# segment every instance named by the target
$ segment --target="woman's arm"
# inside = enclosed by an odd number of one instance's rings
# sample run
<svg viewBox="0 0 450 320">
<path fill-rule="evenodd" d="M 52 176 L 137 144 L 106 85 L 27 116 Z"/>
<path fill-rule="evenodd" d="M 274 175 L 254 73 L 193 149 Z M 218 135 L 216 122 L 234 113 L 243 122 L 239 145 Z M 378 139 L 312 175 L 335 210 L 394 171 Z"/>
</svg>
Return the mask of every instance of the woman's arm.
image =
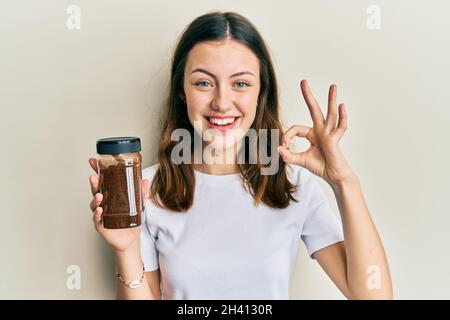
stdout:
<svg viewBox="0 0 450 320">
<path fill-rule="evenodd" d="M 392 286 L 387 263 L 382 243 L 368 211 L 358 179 L 349 165 L 341 149 L 339 143 L 347 128 L 347 115 L 344 103 L 337 105 L 337 88 L 335 84 L 330 86 L 328 98 L 328 109 L 326 119 L 322 112 L 306 81 L 302 79 L 300 86 L 313 121 L 313 127 L 301 125 L 294 125 L 283 135 L 282 144 L 279 148 L 279 152 L 285 162 L 296 164 L 305 168 L 325 180 L 333 189 L 339 208 L 344 231 L 344 242 L 318 250 L 314 255 L 325 271 L 347 297 L 355 299 L 377 298 L 392 299 Z M 298 153 L 291 152 L 288 147 L 291 139 L 297 136 L 305 138 L 312 144 L 306 151 Z"/>
<path fill-rule="evenodd" d="M 336 198 L 342 220 L 345 242 L 325 248 L 316 252 L 314 256 L 324 270 L 348 299 L 393 299 L 393 292 L 390 273 L 382 242 L 375 227 L 365 202 L 358 178 L 353 175 L 346 179 L 331 186 Z"/>
<path fill-rule="evenodd" d="M 140 246 L 139 241 L 136 241 L 130 248 L 122 252 L 116 252 L 117 271 L 126 282 L 130 282 L 135 280 L 139 280 L 143 274 L 143 270 L 142 261 L 140 253 Z M 159 288 L 159 276 L 155 277 L 155 272 L 159 272 L 158 271 L 148 272 L 144 273 L 141 285 L 137 288 L 130 288 L 123 283 L 120 279 L 117 279 L 117 299 L 142 299 L 151 300 L 160 299 L 159 294 L 156 290 L 151 291 L 151 283 L 148 282 L 153 280 L 158 281 L 158 285 L 157 288 Z"/>
<path fill-rule="evenodd" d="M 90 157 L 89 164 L 96 174 L 89 177 L 90 186 L 93 197 L 90 204 L 90 207 L 93 213 L 93 220 L 95 228 L 99 233 L 112 248 L 115 253 L 118 273 L 127 282 L 141 279 L 143 272 L 142 259 L 140 253 L 140 244 L 141 226 L 132 228 L 118 229 L 108 229 L 103 226 L 102 219 L 103 209 L 100 205 L 104 196 L 99 191 L 98 163 L 96 159 Z M 119 278 L 118 281 L 117 299 L 159 299 L 159 270 L 145 273 L 139 288 L 128 288 Z M 142 179 L 142 191 L 145 199 L 149 199 L 149 181 L 146 179 Z"/>
</svg>

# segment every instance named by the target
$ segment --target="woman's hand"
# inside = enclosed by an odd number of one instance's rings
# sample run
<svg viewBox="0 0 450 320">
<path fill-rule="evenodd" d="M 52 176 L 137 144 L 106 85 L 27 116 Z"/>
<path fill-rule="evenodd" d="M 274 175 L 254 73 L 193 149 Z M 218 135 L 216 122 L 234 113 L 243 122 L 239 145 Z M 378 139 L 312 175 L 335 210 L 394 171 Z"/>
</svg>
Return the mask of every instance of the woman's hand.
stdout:
<svg viewBox="0 0 450 320">
<path fill-rule="evenodd" d="M 347 162 L 338 144 L 347 128 L 347 116 L 344 103 L 341 103 L 337 109 L 336 102 L 337 89 L 335 85 L 331 85 L 329 90 L 328 103 L 328 110 L 326 120 L 317 102 L 313 96 L 306 81 L 302 80 L 300 84 L 302 93 L 310 112 L 313 123 L 313 128 L 302 125 L 294 125 L 284 133 L 282 140 L 282 146 L 278 147 L 279 152 L 285 162 L 302 166 L 323 179 L 332 186 L 340 183 L 349 178 L 354 177 L 354 174 Z M 289 143 L 295 136 L 306 138 L 311 144 L 307 151 L 297 153 L 293 153 L 288 149 Z M 337 110 L 339 111 L 339 119 Z"/>
<path fill-rule="evenodd" d="M 89 163 L 91 167 L 97 175 L 91 175 L 89 179 L 92 195 L 94 196 L 90 204 L 91 211 L 93 212 L 93 220 L 95 228 L 106 241 L 113 249 L 117 253 L 125 252 L 133 244 L 139 241 L 140 237 L 141 226 L 123 229 L 110 229 L 104 228 L 102 221 L 102 216 L 103 210 L 100 205 L 104 196 L 99 192 L 99 185 L 97 159 L 90 158 Z M 149 198 L 149 181 L 146 179 L 142 179 L 142 192 L 145 200 Z"/>
</svg>

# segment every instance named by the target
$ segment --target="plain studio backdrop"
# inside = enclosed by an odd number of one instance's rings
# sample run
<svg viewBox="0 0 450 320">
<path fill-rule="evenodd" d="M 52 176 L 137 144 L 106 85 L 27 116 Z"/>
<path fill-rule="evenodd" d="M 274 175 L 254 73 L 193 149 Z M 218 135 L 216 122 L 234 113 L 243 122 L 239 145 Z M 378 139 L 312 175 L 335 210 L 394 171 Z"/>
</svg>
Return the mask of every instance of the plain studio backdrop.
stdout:
<svg viewBox="0 0 450 320">
<path fill-rule="evenodd" d="M 245 16 L 255 24 L 270 48 L 279 82 L 282 120 L 285 129 L 294 124 L 311 125 L 310 114 L 298 88 L 300 79 L 308 79 L 312 90 L 325 113 L 328 88 L 334 82 L 338 87 L 338 101 L 347 103 L 348 129 L 341 143 L 342 149 L 359 178 L 372 216 L 384 242 L 392 275 L 395 299 L 450 299 L 450 244 L 449 185 L 450 91 L 448 87 L 450 47 L 448 40 L 450 33 L 450 2 L 442 1 L 250 1 L 87 1 L 10 1 L 0 2 L 0 26 L 1 186 L 2 220 L 0 270 L 1 275 L 0 298 L 110 299 L 115 297 L 116 282 L 113 253 L 93 227 L 89 205 L 91 198 L 88 177 L 92 172 L 86 159 L 96 156 L 95 142 L 98 138 L 125 135 L 139 136 L 142 140 L 143 167 L 155 164 L 159 130 L 159 116 L 168 81 L 170 57 L 180 33 L 195 17 L 214 10 L 235 11 Z M 340 299 L 344 298 L 315 261 L 309 259 L 302 244 L 291 284 L 290 299 Z M 80 28 L 71 28 L 70 19 L 79 8 Z M 330 187 L 321 182 L 337 214 L 338 209 Z M 300 150 L 308 145 L 298 140 L 296 145 Z"/>
</svg>

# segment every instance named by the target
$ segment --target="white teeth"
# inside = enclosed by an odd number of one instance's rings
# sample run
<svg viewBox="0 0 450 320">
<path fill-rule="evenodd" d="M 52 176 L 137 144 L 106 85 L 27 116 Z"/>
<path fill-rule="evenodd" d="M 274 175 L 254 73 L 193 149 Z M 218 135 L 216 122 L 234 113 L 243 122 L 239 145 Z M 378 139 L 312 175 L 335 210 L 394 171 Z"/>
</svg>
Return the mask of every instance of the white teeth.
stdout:
<svg viewBox="0 0 450 320">
<path fill-rule="evenodd" d="M 208 118 L 211 123 L 218 125 L 227 125 L 234 122 L 236 118 L 233 118 L 221 119 L 209 117 L 210 118 Z"/>
</svg>

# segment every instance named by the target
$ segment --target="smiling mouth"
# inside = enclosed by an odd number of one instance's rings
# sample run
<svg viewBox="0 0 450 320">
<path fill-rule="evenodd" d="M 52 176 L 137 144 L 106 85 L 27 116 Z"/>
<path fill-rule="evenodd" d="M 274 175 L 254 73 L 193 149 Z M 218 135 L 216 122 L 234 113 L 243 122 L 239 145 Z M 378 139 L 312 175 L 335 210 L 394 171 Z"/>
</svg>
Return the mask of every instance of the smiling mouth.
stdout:
<svg viewBox="0 0 450 320">
<path fill-rule="evenodd" d="M 232 117 L 224 119 L 222 119 L 211 117 L 206 117 L 204 118 L 208 121 L 209 125 L 215 128 L 224 129 L 233 127 L 236 123 L 240 117 Z"/>
</svg>

